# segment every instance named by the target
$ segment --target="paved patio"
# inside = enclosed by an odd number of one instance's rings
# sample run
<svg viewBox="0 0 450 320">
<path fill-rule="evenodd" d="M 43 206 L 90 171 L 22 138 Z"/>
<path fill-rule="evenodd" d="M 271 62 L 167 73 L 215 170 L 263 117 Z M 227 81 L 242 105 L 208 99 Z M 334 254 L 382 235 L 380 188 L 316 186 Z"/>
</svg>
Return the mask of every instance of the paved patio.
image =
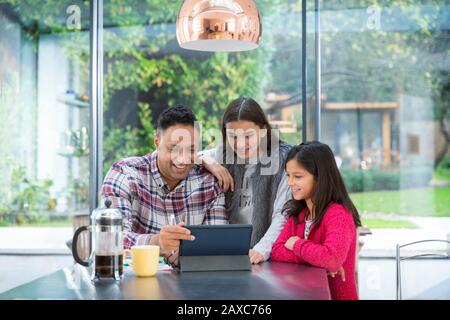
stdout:
<svg viewBox="0 0 450 320">
<path fill-rule="evenodd" d="M 450 240 L 450 218 L 445 218 L 409 217 L 402 216 L 401 219 L 411 221 L 420 228 L 414 229 L 372 229 L 372 235 L 361 237 L 364 242 L 360 255 L 362 257 L 395 257 L 396 245 L 409 243 L 417 241 L 431 239 Z M 431 244 L 418 244 L 413 247 L 403 249 L 408 253 L 418 252 L 425 250 L 431 250 L 443 253 L 448 252 L 450 255 L 450 246 L 444 243 L 435 243 Z"/>
</svg>

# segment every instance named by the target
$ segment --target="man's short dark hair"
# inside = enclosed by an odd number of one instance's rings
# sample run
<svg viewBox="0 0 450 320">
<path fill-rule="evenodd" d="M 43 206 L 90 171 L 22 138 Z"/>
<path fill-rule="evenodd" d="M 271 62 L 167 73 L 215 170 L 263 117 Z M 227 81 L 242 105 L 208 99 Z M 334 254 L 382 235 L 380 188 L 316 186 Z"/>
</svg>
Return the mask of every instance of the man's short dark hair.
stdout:
<svg viewBox="0 0 450 320">
<path fill-rule="evenodd" d="M 195 128 L 195 123 L 197 120 L 194 114 L 191 109 L 186 107 L 182 105 L 177 106 L 168 108 L 163 111 L 158 118 L 157 125 L 157 132 L 163 131 L 172 126 L 180 124 L 183 125 L 191 125 Z"/>
</svg>

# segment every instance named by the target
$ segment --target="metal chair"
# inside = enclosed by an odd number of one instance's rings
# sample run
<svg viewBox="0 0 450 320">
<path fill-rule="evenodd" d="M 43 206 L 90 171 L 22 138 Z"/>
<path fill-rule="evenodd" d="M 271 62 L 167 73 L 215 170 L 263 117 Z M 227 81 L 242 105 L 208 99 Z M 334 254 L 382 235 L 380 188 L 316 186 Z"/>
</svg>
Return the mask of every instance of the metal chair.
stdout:
<svg viewBox="0 0 450 320">
<path fill-rule="evenodd" d="M 440 258 L 449 259 L 450 247 L 448 247 L 447 252 L 443 254 L 435 253 L 429 253 L 417 254 L 405 257 L 403 257 L 402 259 L 400 249 L 417 244 L 422 243 L 428 243 L 435 242 L 446 243 L 450 245 L 450 241 L 447 240 L 431 239 L 429 240 L 423 240 L 409 243 L 401 245 L 397 244 L 396 247 L 396 296 L 397 300 L 402 300 L 402 294 L 401 271 L 401 261 L 418 258 L 423 258 L 427 257 L 432 258 Z"/>
</svg>

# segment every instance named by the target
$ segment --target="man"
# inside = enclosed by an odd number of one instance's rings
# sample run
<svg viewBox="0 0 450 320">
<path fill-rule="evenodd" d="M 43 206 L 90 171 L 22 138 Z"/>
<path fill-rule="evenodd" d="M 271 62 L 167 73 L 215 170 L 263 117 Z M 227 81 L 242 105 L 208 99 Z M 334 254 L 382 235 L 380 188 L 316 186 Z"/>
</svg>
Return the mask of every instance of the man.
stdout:
<svg viewBox="0 0 450 320">
<path fill-rule="evenodd" d="M 153 153 L 140 157 L 133 157 L 124 159 L 113 164 L 105 178 L 102 189 L 102 198 L 112 200 L 112 206 L 120 209 L 124 217 L 124 247 L 128 248 L 134 245 L 140 245 L 151 244 L 160 246 L 162 256 L 166 257 L 171 263 L 177 264 L 180 240 L 195 240 L 188 229 L 184 228 L 184 224 L 227 224 L 228 220 L 226 215 L 224 194 L 217 181 L 208 171 L 195 164 L 197 152 L 199 148 L 198 130 L 195 126 L 196 118 L 191 110 L 183 106 L 177 106 L 163 111 L 157 122 L 157 132 L 154 138 L 156 149 Z"/>
</svg>

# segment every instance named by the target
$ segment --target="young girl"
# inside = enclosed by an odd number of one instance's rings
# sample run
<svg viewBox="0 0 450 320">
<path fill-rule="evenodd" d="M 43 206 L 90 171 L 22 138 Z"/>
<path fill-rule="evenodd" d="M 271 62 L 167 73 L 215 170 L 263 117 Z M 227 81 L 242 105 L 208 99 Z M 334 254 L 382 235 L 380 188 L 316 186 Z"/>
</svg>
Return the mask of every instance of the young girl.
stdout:
<svg viewBox="0 0 450 320">
<path fill-rule="evenodd" d="M 225 192 L 227 214 L 231 224 L 253 224 L 253 230 L 249 255 L 252 263 L 259 263 L 269 259 L 274 241 L 276 240 L 286 222 L 286 216 L 282 214 L 283 206 L 291 197 L 284 172 L 284 164 L 287 154 L 291 147 L 281 141 L 276 133 L 271 127 L 267 118 L 259 104 L 253 99 L 245 97 L 240 97 L 229 104 L 224 114 L 222 124 L 222 144 L 214 149 L 203 151 L 200 156 L 203 164 L 211 173 L 217 177 Z"/>
<path fill-rule="evenodd" d="M 327 270 L 329 275 L 329 283 L 332 299 L 358 299 L 355 276 L 356 232 L 356 227 L 361 225 L 359 215 L 348 194 L 338 169 L 331 149 L 325 144 L 314 141 L 301 144 L 292 148 L 287 156 L 285 167 L 289 186 L 292 193 L 293 199 L 287 202 L 282 210 L 289 215 L 287 223 L 273 246 L 271 257 L 273 261 L 305 263 Z M 340 275 L 335 277 L 336 273 Z"/>
</svg>

